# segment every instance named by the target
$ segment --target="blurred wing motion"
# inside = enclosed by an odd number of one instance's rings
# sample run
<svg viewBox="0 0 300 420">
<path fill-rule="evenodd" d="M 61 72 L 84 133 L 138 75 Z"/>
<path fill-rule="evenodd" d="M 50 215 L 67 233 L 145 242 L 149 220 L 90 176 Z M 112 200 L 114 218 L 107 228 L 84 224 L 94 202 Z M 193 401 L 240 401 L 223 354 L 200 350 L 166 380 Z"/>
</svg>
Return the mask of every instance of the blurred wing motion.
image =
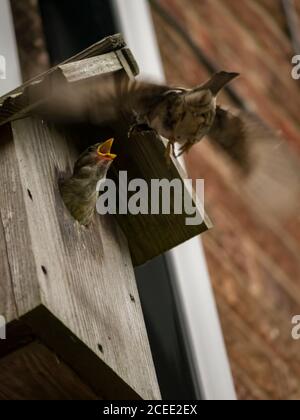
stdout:
<svg viewBox="0 0 300 420">
<path fill-rule="evenodd" d="M 127 76 L 107 74 L 73 83 L 57 82 L 51 87 L 40 88 L 31 98 L 32 103 L 43 101 L 35 108 L 35 112 L 47 120 L 55 120 L 72 123 L 77 122 L 91 123 L 97 125 L 102 125 L 109 122 L 115 121 L 122 114 L 132 113 L 136 109 L 140 115 L 147 111 L 159 101 L 164 93 L 168 91 L 168 87 L 145 82 L 141 82 L 134 80 L 130 80 Z"/>
<path fill-rule="evenodd" d="M 289 147 L 285 140 L 265 125 L 256 117 L 250 113 L 242 111 L 235 114 L 218 107 L 214 125 L 209 134 L 210 138 L 236 163 L 241 170 L 242 177 L 236 182 L 241 184 L 242 192 L 248 195 L 253 205 L 259 211 L 281 217 L 286 217 L 299 210 L 300 200 L 300 160 L 295 153 Z"/>
</svg>

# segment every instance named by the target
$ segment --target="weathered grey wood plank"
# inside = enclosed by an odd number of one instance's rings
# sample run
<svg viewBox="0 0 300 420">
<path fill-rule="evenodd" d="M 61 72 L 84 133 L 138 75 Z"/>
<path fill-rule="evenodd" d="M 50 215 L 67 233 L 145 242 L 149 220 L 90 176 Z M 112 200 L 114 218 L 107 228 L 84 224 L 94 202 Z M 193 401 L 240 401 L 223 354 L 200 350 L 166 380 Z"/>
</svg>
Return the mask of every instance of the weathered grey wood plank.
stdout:
<svg viewBox="0 0 300 420">
<path fill-rule="evenodd" d="M 7 322 L 9 322 L 17 318 L 17 308 L 14 296 L 11 268 L 8 252 L 6 235 L 5 234 L 5 226 L 3 220 L 5 220 L 5 211 L 3 211 L 3 202 L 5 199 L 5 190 L 6 192 L 8 181 L 5 179 L 6 169 L 2 175 L 1 173 L 0 192 L 0 267 L 0 315 L 4 316 Z M 12 133 L 9 127 L 0 127 L 0 140 L 5 145 L 12 143 Z M 6 164 L 6 157 L 4 152 L 0 154 L 0 167 Z"/>
<path fill-rule="evenodd" d="M 123 69 L 123 67 L 118 57 L 117 53 L 112 52 L 103 55 L 91 58 L 84 59 L 76 62 L 75 63 L 65 64 L 59 67 L 68 82 L 75 82 L 79 80 L 83 80 L 101 74 L 117 71 Z"/>
<path fill-rule="evenodd" d="M 144 398 L 154 399 L 159 398 L 159 393 L 130 256 L 126 239 L 114 219 L 107 217 L 96 217 L 94 223 L 87 229 L 76 224 L 64 207 L 58 191 L 58 179 L 60 174 L 70 170 L 77 155 L 74 146 L 69 147 L 63 135 L 39 120 L 25 119 L 12 123 L 20 177 L 18 181 L 22 186 L 24 201 L 26 209 L 22 219 L 28 222 L 27 242 L 34 259 L 35 270 L 24 269 L 23 276 L 29 277 L 26 286 L 27 294 L 23 294 L 19 283 L 24 280 L 13 275 L 14 288 L 19 314 L 23 315 L 35 308 L 30 295 L 38 288 L 41 303 L 123 379 L 131 387 Z M 19 261 L 23 251 L 17 250 L 11 242 L 9 248 L 13 261 Z M 14 229 L 21 230 L 20 221 L 16 220 Z M 31 198 L 28 197 L 29 189 Z"/>
<path fill-rule="evenodd" d="M 0 273 L 0 316 L 4 316 L 7 322 L 17 318 L 17 311 L 12 285 L 12 280 L 10 271 L 10 267 L 8 259 L 7 251 L 7 247 L 4 228 L 2 220 L 1 215 L 0 216 Z"/>
<path fill-rule="evenodd" d="M 31 279 L 36 277 L 36 269 L 31 244 L 30 234 L 26 214 L 24 201 L 29 199 L 26 188 L 26 180 L 21 180 L 18 163 L 12 138 L 11 130 L 9 126 L 0 127 L 1 150 L 0 157 L 1 178 L 0 189 L 0 205 L 1 221 L 0 232 L 1 240 L 0 244 L 1 250 L 1 277 L 2 291 L 6 290 L 1 299 L 2 315 L 5 315 L 7 322 L 17 318 L 19 314 L 20 305 L 25 295 L 28 306 L 35 307 L 40 301 L 39 296 L 38 285 L 33 286 Z M 22 182 L 25 188 L 26 194 L 23 194 L 22 187 Z"/>
</svg>

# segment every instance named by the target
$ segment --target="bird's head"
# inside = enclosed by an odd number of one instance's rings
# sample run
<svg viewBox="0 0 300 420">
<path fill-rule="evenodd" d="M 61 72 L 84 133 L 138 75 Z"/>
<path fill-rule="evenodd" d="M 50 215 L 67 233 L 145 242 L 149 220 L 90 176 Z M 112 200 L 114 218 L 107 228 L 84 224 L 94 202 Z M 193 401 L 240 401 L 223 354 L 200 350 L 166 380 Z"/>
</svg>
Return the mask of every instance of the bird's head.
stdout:
<svg viewBox="0 0 300 420">
<path fill-rule="evenodd" d="M 117 156 L 116 154 L 111 153 L 111 151 L 114 141 L 114 139 L 110 139 L 106 141 L 107 142 L 97 144 L 93 147 L 95 147 L 95 158 L 98 163 L 100 163 L 111 164 Z"/>
<path fill-rule="evenodd" d="M 184 96 L 184 101 L 189 110 L 193 113 L 195 117 L 199 115 L 202 115 L 214 108 L 216 104 L 216 100 L 214 96 L 210 90 L 205 90 L 198 88 L 196 88 L 187 92 Z"/>
<path fill-rule="evenodd" d="M 74 169 L 74 174 L 83 177 L 94 177 L 99 178 L 102 176 L 106 175 L 109 168 L 117 156 L 117 155 L 112 153 L 111 151 L 114 139 L 110 139 L 103 143 L 98 143 L 89 147 L 79 158 L 76 163 Z"/>
</svg>

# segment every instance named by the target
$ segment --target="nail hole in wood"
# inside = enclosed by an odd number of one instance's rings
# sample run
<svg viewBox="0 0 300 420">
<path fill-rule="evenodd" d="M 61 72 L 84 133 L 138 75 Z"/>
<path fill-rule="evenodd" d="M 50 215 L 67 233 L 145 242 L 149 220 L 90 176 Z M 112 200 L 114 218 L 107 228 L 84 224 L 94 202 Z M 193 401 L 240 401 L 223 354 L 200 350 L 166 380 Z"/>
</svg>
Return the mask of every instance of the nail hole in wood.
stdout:
<svg viewBox="0 0 300 420">
<path fill-rule="evenodd" d="M 43 270 L 44 275 L 47 275 L 48 274 L 47 270 L 45 266 L 41 266 L 42 272 Z"/>
<path fill-rule="evenodd" d="M 132 302 L 135 302 L 135 299 L 133 295 L 131 294 L 130 293 L 130 298 Z"/>
<path fill-rule="evenodd" d="M 28 188 L 27 191 L 28 195 L 31 200 L 32 201 L 33 201 L 33 197 L 31 192 Z"/>
<path fill-rule="evenodd" d="M 104 353 L 103 346 L 100 344 L 98 344 L 98 348 L 101 353 Z"/>
</svg>

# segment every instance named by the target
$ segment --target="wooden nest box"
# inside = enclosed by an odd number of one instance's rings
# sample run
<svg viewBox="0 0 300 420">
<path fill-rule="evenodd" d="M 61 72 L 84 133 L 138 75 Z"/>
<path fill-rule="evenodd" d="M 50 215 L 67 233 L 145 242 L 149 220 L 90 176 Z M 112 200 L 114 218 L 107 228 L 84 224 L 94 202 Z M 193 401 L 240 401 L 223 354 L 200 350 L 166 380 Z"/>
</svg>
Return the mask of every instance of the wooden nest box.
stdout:
<svg viewBox="0 0 300 420">
<path fill-rule="evenodd" d="M 0 340 L 0 398 L 5 399 L 159 399 L 160 395 L 135 280 L 133 266 L 141 264 L 206 230 L 209 223 L 198 226 L 185 226 L 185 215 L 95 216 L 92 226 L 87 229 L 76 224 L 65 208 L 58 190 L 58 177 L 60 173 L 69 171 L 86 142 L 93 144 L 101 138 L 106 139 L 107 133 L 88 128 L 66 131 L 31 116 L 26 97 L 32 86 L 46 81 L 58 72 L 64 76 L 67 83 L 109 72 L 126 72 L 130 78 L 138 74 L 137 65 L 121 37 L 117 35 L 103 40 L 85 51 L 17 89 L 0 100 L 0 259 L 0 313 L 8 323 L 6 340 Z M 149 182 L 154 178 L 180 178 L 178 170 L 174 165 L 168 168 L 165 162 L 165 147 L 163 142 L 149 136 L 129 141 L 125 131 L 119 130 L 115 143 L 119 158 L 111 175 L 116 177 L 119 170 L 128 170 L 128 178 L 142 178 Z"/>
</svg>

